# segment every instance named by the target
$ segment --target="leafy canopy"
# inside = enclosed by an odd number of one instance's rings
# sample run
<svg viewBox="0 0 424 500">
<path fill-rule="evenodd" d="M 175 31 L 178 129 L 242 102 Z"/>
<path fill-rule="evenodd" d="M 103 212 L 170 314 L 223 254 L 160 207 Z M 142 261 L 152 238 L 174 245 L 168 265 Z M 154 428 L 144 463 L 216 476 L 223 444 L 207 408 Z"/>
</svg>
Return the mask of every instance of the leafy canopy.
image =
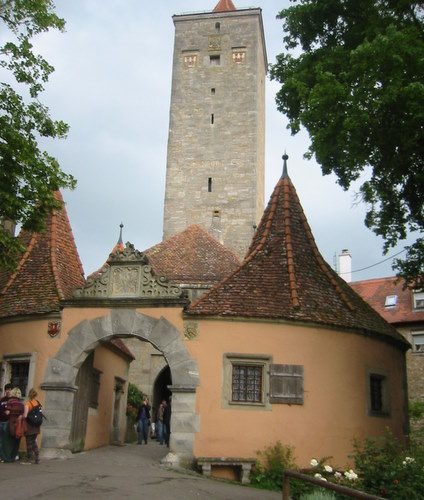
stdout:
<svg viewBox="0 0 424 500">
<path fill-rule="evenodd" d="M 68 125 L 61 121 L 55 121 L 50 117 L 48 108 L 39 101 L 38 97 L 54 68 L 41 56 L 34 53 L 31 41 L 36 36 L 51 29 L 64 30 L 65 22 L 54 13 L 54 3 L 50 0 L 0 0 L 0 26 L 1 40 L 8 40 L 0 46 L 0 215 L 0 221 L 11 221 L 30 231 L 43 231 L 45 216 L 54 209 L 59 209 L 60 205 L 53 195 L 60 188 L 74 188 L 76 183 L 73 177 L 62 172 L 57 161 L 46 152 L 39 149 L 37 141 L 41 138 L 65 138 L 68 131 Z M 17 256 L 23 249 L 20 240 L 9 233 L 0 224 L 0 267 L 13 269 L 16 265 Z M 23 96 L 18 91 L 26 91 Z"/>
<path fill-rule="evenodd" d="M 422 2 L 405 0 L 303 0 L 280 12 L 286 34 L 284 38 L 286 52 L 277 56 L 277 62 L 271 66 L 271 78 L 282 84 L 276 98 L 278 109 L 287 115 L 292 134 L 296 134 L 302 125 L 309 132 L 311 143 L 306 157 L 315 157 L 325 175 L 335 172 L 341 186 L 346 189 L 364 173 L 359 195 L 367 206 L 365 225 L 384 238 L 384 254 L 411 233 L 418 234 L 414 244 L 408 246 L 405 258 L 396 260 L 394 267 L 407 284 L 423 286 L 424 256 L 424 239 L 421 235 L 424 227 L 424 12 Z"/>
</svg>

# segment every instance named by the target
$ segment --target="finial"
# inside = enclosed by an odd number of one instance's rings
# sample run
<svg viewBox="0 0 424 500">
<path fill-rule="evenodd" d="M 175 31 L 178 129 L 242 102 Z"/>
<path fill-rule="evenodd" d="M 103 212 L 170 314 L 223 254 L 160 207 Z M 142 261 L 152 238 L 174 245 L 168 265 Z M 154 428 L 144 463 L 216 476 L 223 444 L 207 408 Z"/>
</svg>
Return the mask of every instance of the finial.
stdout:
<svg viewBox="0 0 424 500">
<path fill-rule="evenodd" d="M 122 230 L 124 226 L 122 222 L 121 221 L 120 227 L 120 231 L 119 238 L 117 244 L 123 244 L 122 235 Z"/>
<path fill-rule="evenodd" d="M 287 161 L 289 157 L 286 153 L 286 151 L 285 151 L 282 157 L 283 161 L 283 172 L 282 177 L 284 178 L 288 178 L 288 176 Z"/>
</svg>

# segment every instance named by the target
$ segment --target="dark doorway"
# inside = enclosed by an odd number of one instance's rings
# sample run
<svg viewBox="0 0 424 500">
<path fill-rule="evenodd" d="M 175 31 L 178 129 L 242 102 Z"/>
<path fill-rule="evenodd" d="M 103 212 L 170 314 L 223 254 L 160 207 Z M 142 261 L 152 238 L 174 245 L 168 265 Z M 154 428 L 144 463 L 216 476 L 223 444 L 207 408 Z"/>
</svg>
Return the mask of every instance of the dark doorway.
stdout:
<svg viewBox="0 0 424 500">
<path fill-rule="evenodd" d="M 169 366 L 165 366 L 162 370 L 157 376 L 153 386 L 152 404 L 153 412 L 153 418 L 155 422 L 156 418 L 156 412 L 162 400 L 168 400 L 172 393 L 168 388 L 168 386 L 172 385 L 172 381 L 171 372 Z"/>
</svg>

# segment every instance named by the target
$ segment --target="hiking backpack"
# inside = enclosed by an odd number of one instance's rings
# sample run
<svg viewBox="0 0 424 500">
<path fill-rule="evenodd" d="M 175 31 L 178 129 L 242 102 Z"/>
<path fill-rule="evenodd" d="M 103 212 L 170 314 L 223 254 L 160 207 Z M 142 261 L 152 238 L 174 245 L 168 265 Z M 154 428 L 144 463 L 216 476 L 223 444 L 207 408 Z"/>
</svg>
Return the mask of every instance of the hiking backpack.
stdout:
<svg viewBox="0 0 424 500">
<path fill-rule="evenodd" d="M 34 427 L 38 427 L 41 426 L 43 420 L 44 414 L 43 416 L 42 405 L 37 401 L 38 405 L 37 406 L 33 406 L 31 410 L 29 411 L 27 415 L 26 420 L 28 424 Z"/>
</svg>

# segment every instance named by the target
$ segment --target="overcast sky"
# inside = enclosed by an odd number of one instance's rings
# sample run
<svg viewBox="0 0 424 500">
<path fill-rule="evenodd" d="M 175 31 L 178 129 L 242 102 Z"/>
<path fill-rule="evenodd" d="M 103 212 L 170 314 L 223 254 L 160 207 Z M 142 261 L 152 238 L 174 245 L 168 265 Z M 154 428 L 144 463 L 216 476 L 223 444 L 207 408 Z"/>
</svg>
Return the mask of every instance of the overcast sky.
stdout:
<svg viewBox="0 0 424 500">
<path fill-rule="evenodd" d="M 142 251 L 162 240 L 164 196 L 174 30 L 172 14 L 213 10 L 218 0 L 161 0 L 154 2 L 135 0 L 55 0 L 56 12 L 66 20 L 66 33 L 51 32 L 37 40 L 37 49 L 56 68 L 39 99 L 49 107 L 51 115 L 68 123 L 71 130 L 66 140 L 50 142 L 44 147 L 58 159 L 63 170 L 75 176 L 78 182 L 76 190 L 63 192 L 73 233 L 86 276 L 102 265 L 118 239 L 120 222 L 124 223 L 123 238 Z M 365 207 L 356 204 L 354 196 L 358 186 L 345 193 L 331 176 L 323 177 L 317 163 L 302 158 L 310 143 L 306 131 L 293 137 L 286 128 L 287 120 L 277 111 L 274 99 L 279 84 L 268 81 L 266 91 L 266 204 L 282 172 L 282 154 L 287 150 L 289 174 L 296 189 L 319 249 L 328 263 L 334 267 L 334 256 L 346 247 L 352 255 L 352 281 L 392 275 L 391 260 L 375 265 L 388 257 L 382 255 L 382 241 L 363 226 Z M 233 0 L 237 8 L 262 7 L 268 62 L 273 63 L 277 54 L 283 51 L 282 21 L 276 19 L 276 14 L 290 3 L 286 0 Z M 401 250 L 401 246 L 389 252 L 389 257 Z"/>
</svg>

